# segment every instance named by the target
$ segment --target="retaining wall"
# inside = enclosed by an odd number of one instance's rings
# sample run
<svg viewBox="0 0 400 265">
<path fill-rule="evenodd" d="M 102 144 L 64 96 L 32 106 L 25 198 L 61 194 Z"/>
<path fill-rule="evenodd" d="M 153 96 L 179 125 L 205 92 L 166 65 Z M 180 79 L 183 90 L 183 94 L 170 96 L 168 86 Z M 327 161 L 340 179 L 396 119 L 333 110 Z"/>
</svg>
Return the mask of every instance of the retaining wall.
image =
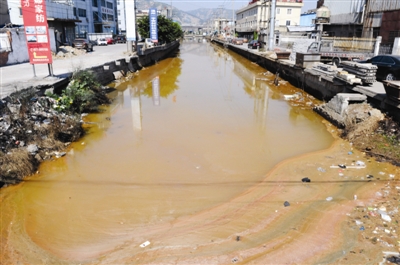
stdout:
<svg viewBox="0 0 400 265">
<path fill-rule="evenodd" d="M 286 60 L 274 59 L 261 54 L 256 53 L 251 50 L 242 49 L 234 45 L 225 45 L 226 47 L 251 61 L 256 63 L 262 67 L 275 74 L 279 74 L 280 77 L 288 81 L 293 85 L 304 90 L 308 93 L 322 100 L 328 100 L 335 96 L 337 93 L 341 93 L 349 91 L 347 86 L 341 82 L 336 82 L 329 77 L 325 77 L 311 71 L 298 66 Z M 213 40 L 216 43 L 220 45 L 224 45 L 223 41 Z"/>
</svg>

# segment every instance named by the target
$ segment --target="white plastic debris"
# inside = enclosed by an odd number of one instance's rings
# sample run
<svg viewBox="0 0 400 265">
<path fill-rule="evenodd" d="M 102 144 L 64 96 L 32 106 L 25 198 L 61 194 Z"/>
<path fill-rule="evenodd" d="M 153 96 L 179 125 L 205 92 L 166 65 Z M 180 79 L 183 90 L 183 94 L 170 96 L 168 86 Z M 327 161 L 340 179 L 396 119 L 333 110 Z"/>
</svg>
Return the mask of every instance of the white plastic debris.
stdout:
<svg viewBox="0 0 400 265">
<path fill-rule="evenodd" d="M 151 244 L 149 243 L 151 242 L 147 241 L 143 243 L 139 246 L 143 248 Z"/>
<path fill-rule="evenodd" d="M 328 201 L 332 201 L 333 198 L 331 197 L 327 197 L 326 200 Z"/>
<path fill-rule="evenodd" d="M 384 220 L 388 222 L 391 222 L 391 218 L 388 214 L 382 213 L 381 214 L 381 218 Z"/>
<path fill-rule="evenodd" d="M 356 161 L 356 165 L 358 166 L 365 167 L 366 166 L 364 162 L 362 161 Z"/>
</svg>

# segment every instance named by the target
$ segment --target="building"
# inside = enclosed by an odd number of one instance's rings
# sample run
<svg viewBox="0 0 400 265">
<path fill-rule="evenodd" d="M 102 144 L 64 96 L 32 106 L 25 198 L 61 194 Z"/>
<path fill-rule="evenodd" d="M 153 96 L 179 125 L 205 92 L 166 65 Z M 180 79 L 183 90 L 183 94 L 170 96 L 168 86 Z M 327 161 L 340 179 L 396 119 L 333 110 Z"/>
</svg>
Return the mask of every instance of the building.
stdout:
<svg viewBox="0 0 400 265">
<path fill-rule="evenodd" d="M 363 14 L 366 0 L 340 1 L 340 6 L 336 0 L 319 0 L 317 3 L 317 8 L 324 6 L 328 8 L 330 12 L 330 20 L 329 24 L 323 25 L 323 31 L 327 33 L 330 37 L 361 37 L 362 35 Z"/>
<path fill-rule="evenodd" d="M 81 22 L 77 23 L 76 28 L 76 35 L 82 37 L 86 37 L 86 33 L 108 33 L 117 34 L 117 13 L 116 4 L 115 0 L 90 0 L 86 1 L 78 0 L 74 0 L 74 14 Z"/>
<path fill-rule="evenodd" d="M 46 1 L 46 8 L 47 20 L 50 32 L 54 32 L 57 48 L 62 45 L 66 44 L 71 44 L 75 37 L 75 23 L 80 22 L 79 18 L 74 15 L 74 3 L 69 0 L 54 0 L 52 1 Z M 7 26 L 10 27 L 18 27 L 23 26 L 23 20 L 20 1 L 6 0 L 0 0 L 0 11 L 2 15 L 0 17 L 0 25 L 3 27 Z"/>
<path fill-rule="evenodd" d="M 264 0 L 252 0 L 248 5 L 236 11 L 236 25 L 235 29 L 238 36 L 244 37 L 252 39 L 255 33 L 262 42 L 267 42 L 267 37 L 269 33 L 270 23 L 270 16 L 271 2 Z M 275 31 L 278 35 L 281 32 L 287 32 L 287 26 L 296 26 L 300 24 L 301 9 L 303 6 L 303 0 L 276 0 L 275 19 Z"/>
<path fill-rule="evenodd" d="M 389 46 L 393 45 L 395 37 L 400 37 L 400 1 L 390 0 L 360 0 L 344 1 L 339 5 L 337 4 L 337 0 L 319 0 L 317 4 L 317 9 L 323 5 L 329 8 L 331 15 L 329 24 L 324 25 L 324 29 L 330 36 L 347 37 L 354 37 L 375 38 L 378 36 L 382 36 L 382 46 Z"/>
</svg>

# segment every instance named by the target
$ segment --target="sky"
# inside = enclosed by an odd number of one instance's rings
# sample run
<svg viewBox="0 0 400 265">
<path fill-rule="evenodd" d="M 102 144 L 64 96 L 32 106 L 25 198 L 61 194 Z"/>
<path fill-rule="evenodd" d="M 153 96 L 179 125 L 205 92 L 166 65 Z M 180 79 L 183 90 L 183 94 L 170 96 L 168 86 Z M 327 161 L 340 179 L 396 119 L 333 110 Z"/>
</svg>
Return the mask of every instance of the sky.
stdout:
<svg viewBox="0 0 400 265">
<path fill-rule="evenodd" d="M 252 0 L 156 0 L 156 2 L 162 2 L 167 4 L 184 11 L 188 11 L 197 9 L 202 8 L 216 8 L 214 9 L 221 8 L 232 9 L 232 8 L 236 10 L 241 8 L 247 5 Z M 302 13 L 310 9 L 315 9 L 317 0 L 303 0 L 304 5 L 302 9 Z"/>
</svg>

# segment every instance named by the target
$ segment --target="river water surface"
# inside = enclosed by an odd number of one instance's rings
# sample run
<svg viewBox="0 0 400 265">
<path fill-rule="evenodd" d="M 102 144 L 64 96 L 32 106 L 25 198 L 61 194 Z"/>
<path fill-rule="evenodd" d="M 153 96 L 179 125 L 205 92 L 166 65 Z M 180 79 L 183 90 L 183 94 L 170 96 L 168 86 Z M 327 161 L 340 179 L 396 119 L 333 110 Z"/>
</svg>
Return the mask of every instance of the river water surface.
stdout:
<svg viewBox="0 0 400 265">
<path fill-rule="evenodd" d="M 316 170 L 321 165 L 304 161 L 280 167 L 286 169 L 284 175 L 272 170 L 279 164 L 304 154 L 329 148 L 334 143 L 334 138 L 321 118 L 310 109 L 317 101 L 283 81 L 277 86 L 273 85 L 274 76 L 262 68 L 237 55 L 203 42 L 182 43 L 178 57 L 166 59 L 135 74 L 132 80 L 112 84 L 117 90 L 110 95 L 115 99 L 102 113 L 86 116 L 88 134 L 78 142 L 71 145 L 66 156 L 43 164 L 36 175 L 19 185 L 2 189 L 1 203 L 2 261 L 6 264 L 68 264 L 179 264 L 223 264 L 256 260 L 266 255 L 266 249 L 281 248 L 283 223 L 298 235 L 306 235 L 309 228 L 304 219 L 325 203 L 325 189 L 321 185 L 305 186 L 300 182 L 302 172 L 311 169 L 319 176 L 329 168 Z M 335 184 L 332 190 L 343 198 L 353 196 L 353 190 L 361 184 L 346 186 Z M 299 206 L 284 207 L 283 202 L 296 199 Z M 296 94 L 297 100 L 285 100 L 284 95 Z M 295 244 L 302 244 L 297 238 Z"/>
</svg>

